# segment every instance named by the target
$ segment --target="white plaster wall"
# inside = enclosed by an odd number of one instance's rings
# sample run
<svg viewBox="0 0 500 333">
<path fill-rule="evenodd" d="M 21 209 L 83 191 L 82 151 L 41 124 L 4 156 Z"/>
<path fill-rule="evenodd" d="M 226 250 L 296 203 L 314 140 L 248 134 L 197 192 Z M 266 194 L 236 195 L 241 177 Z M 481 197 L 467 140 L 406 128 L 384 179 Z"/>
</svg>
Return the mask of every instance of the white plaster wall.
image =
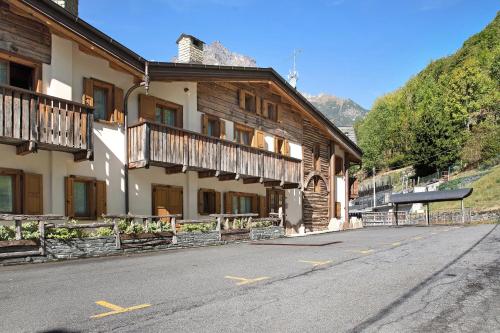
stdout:
<svg viewBox="0 0 500 333">
<path fill-rule="evenodd" d="M 344 176 L 336 176 L 336 182 L 335 180 L 336 186 L 336 201 L 341 203 L 341 219 L 345 221 L 345 216 L 346 194 L 346 186 L 345 173 L 344 171 Z M 345 156 L 345 152 L 337 145 L 335 145 L 335 155 L 340 157 L 344 160 Z"/>
<path fill-rule="evenodd" d="M 294 227 L 298 226 L 302 224 L 302 191 L 299 189 L 291 189 L 285 190 L 286 204 L 286 219 L 289 224 Z"/>
<path fill-rule="evenodd" d="M 266 133 L 264 134 L 265 148 L 265 149 L 272 152 L 275 152 L 275 140 L 274 136 L 270 135 Z"/>
<path fill-rule="evenodd" d="M 54 35 L 52 35 L 52 60 L 50 65 L 43 64 L 42 69 L 42 91 L 46 94 L 69 100 L 72 100 L 73 92 L 73 82 L 72 78 L 73 64 L 73 42 Z"/>
<path fill-rule="evenodd" d="M 234 141 L 234 122 L 228 120 L 224 120 L 225 122 L 226 136 L 226 140 Z"/>
<path fill-rule="evenodd" d="M 302 148 L 301 144 L 290 142 L 290 156 L 294 158 L 301 159 L 302 159 Z"/>
</svg>

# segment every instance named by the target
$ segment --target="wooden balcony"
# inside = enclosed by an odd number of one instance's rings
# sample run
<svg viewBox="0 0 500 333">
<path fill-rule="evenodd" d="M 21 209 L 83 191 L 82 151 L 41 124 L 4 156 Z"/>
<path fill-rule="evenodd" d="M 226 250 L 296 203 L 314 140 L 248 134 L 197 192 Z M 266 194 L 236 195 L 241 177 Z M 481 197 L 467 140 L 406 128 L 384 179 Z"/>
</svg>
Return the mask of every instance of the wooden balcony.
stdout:
<svg viewBox="0 0 500 333">
<path fill-rule="evenodd" d="M 217 177 L 221 180 L 243 179 L 244 183 L 267 182 L 273 185 L 291 188 L 297 188 L 301 181 L 301 160 L 255 148 L 185 130 L 164 125 L 146 122 L 141 122 L 128 128 L 129 169 L 153 166 L 166 167 L 167 173 L 184 172 L 191 170 L 200 171 L 200 177 Z"/>
<path fill-rule="evenodd" d="M 6 85 L 0 85 L 0 143 L 15 145 L 18 154 L 23 155 L 31 152 L 35 152 L 39 149 L 63 151 L 73 153 L 75 161 L 93 158 L 93 108 L 74 102 Z"/>
</svg>

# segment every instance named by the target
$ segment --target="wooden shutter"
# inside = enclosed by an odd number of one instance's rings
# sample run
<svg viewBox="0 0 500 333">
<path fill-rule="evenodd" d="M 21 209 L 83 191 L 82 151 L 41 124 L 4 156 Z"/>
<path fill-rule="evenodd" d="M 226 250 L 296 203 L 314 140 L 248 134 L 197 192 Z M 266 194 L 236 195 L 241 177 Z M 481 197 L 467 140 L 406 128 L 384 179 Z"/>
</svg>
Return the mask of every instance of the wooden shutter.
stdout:
<svg viewBox="0 0 500 333">
<path fill-rule="evenodd" d="M 341 216 L 341 203 L 339 202 L 335 202 L 335 216 L 336 218 L 340 218 Z"/>
<path fill-rule="evenodd" d="M 154 97 L 145 95 L 140 93 L 139 98 L 139 116 L 140 120 L 147 121 L 155 121 L 155 119 L 156 101 Z"/>
<path fill-rule="evenodd" d="M 286 156 L 289 156 L 290 154 L 290 145 L 288 140 L 284 140 L 282 147 L 282 149 L 281 153 Z"/>
<path fill-rule="evenodd" d="M 207 135 L 208 135 L 208 120 L 209 120 L 207 115 L 203 114 L 201 115 L 202 133 L 202 134 Z"/>
<path fill-rule="evenodd" d="M 94 105 L 93 92 L 93 80 L 89 78 L 84 78 L 83 81 L 83 88 L 82 103 L 89 106 L 93 106 Z"/>
<path fill-rule="evenodd" d="M 267 207 L 267 203 L 266 196 L 259 196 L 259 211 L 260 217 L 266 217 L 268 216 Z"/>
<path fill-rule="evenodd" d="M 176 112 L 176 117 L 175 119 L 176 127 L 181 128 L 183 128 L 183 108 L 181 107 L 179 107 Z"/>
<path fill-rule="evenodd" d="M 259 213 L 259 196 L 255 194 L 256 195 L 252 195 L 251 209 L 252 213 L 260 214 Z"/>
<path fill-rule="evenodd" d="M 221 192 L 216 191 L 215 194 L 215 210 L 216 214 L 220 214 L 221 212 Z"/>
<path fill-rule="evenodd" d="M 252 146 L 255 147 L 259 148 L 264 149 L 265 145 L 264 137 L 264 133 L 262 131 L 256 130 L 252 140 Z"/>
<path fill-rule="evenodd" d="M 198 191 L 198 213 L 200 214 L 204 214 L 207 213 L 203 211 L 203 191 L 204 190 L 200 189 Z"/>
<path fill-rule="evenodd" d="M 24 173 L 23 192 L 23 214 L 36 215 L 43 215 L 43 178 L 41 174 Z"/>
<path fill-rule="evenodd" d="M 73 217 L 74 215 L 74 211 L 73 192 L 73 181 L 74 181 L 73 177 L 65 177 L 65 215 L 69 217 Z"/>
<path fill-rule="evenodd" d="M 225 192 L 224 195 L 224 199 L 225 213 L 228 214 L 232 214 L 233 209 L 232 205 L 232 201 L 234 193 L 232 192 Z"/>
<path fill-rule="evenodd" d="M 260 97 L 256 96 L 255 100 L 256 106 L 255 105 L 256 113 L 256 114 L 261 115 L 262 112 L 261 111 L 262 108 L 261 107 L 262 102 Z"/>
<path fill-rule="evenodd" d="M 239 107 L 244 110 L 245 110 L 245 94 L 244 90 L 240 89 L 239 92 Z"/>
<path fill-rule="evenodd" d="M 96 181 L 95 184 L 96 202 L 95 207 L 96 205 L 96 217 L 97 219 L 102 218 L 102 215 L 107 213 L 107 186 L 105 181 Z"/>
<path fill-rule="evenodd" d="M 119 124 L 124 124 L 124 93 L 122 89 L 115 86 L 114 87 L 114 106 L 113 117 L 113 121 Z"/>
<path fill-rule="evenodd" d="M 278 103 L 276 106 L 276 111 L 277 117 L 276 115 L 277 119 L 276 120 L 281 123 L 283 119 L 284 114 L 283 113 L 283 109 Z"/>
<path fill-rule="evenodd" d="M 266 100 L 264 100 L 261 113 L 264 118 L 268 118 L 269 117 L 268 110 L 268 103 L 270 103 Z"/>
<path fill-rule="evenodd" d="M 226 139 L 226 132 L 225 121 L 221 119 L 219 120 L 220 134 L 220 138 L 222 139 Z"/>
<path fill-rule="evenodd" d="M 170 215 L 171 214 L 178 214 L 183 215 L 183 189 L 179 187 L 170 187 L 172 188 L 168 188 L 168 205 L 167 209 Z"/>
</svg>

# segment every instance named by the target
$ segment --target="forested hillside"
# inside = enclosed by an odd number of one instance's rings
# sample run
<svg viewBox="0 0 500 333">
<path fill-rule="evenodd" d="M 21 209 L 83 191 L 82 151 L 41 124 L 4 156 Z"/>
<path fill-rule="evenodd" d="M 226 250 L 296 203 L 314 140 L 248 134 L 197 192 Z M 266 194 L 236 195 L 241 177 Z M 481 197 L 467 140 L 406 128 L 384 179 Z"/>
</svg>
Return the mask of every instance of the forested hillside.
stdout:
<svg viewBox="0 0 500 333">
<path fill-rule="evenodd" d="M 500 151 L 500 12 L 496 18 L 481 32 L 469 38 L 455 54 L 432 62 L 422 71 L 412 78 L 401 88 L 377 99 L 372 108 L 365 118 L 355 124 L 359 144 L 364 152 L 363 166 L 368 170 L 374 167 L 378 169 L 393 168 L 414 164 L 418 174 L 424 175 L 439 169 L 443 170 L 451 165 L 459 163 L 466 166 L 474 166 L 480 163 L 497 163 Z"/>
</svg>

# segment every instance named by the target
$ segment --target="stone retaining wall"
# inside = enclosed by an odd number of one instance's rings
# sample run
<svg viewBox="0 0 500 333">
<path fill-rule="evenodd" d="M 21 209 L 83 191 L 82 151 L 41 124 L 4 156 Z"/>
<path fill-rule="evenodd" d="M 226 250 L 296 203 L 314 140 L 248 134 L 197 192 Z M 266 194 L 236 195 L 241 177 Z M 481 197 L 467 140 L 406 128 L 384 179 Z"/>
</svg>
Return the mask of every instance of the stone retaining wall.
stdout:
<svg viewBox="0 0 500 333">
<path fill-rule="evenodd" d="M 284 237 L 285 232 L 283 227 L 277 226 L 271 226 L 273 227 L 259 228 L 255 228 L 251 229 L 250 234 L 250 239 L 253 240 L 258 240 L 275 239 L 277 238 Z"/>
<path fill-rule="evenodd" d="M 203 246 L 221 244 L 220 239 L 219 232 L 215 230 L 207 232 L 181 232 L 177 234 L 177 246 L 187 247 L 194 246 Z"/>
<path fill-rule="evenodd" d="M 116 249 L 115 236 L 109 237 L 87 238 L 63 240 L 57 239 L 46 239 L 46 251 L 48 259 L 69 259 L 86 257 L 105 256 L 122 252 L 121 250 Z"/>
</svg>

